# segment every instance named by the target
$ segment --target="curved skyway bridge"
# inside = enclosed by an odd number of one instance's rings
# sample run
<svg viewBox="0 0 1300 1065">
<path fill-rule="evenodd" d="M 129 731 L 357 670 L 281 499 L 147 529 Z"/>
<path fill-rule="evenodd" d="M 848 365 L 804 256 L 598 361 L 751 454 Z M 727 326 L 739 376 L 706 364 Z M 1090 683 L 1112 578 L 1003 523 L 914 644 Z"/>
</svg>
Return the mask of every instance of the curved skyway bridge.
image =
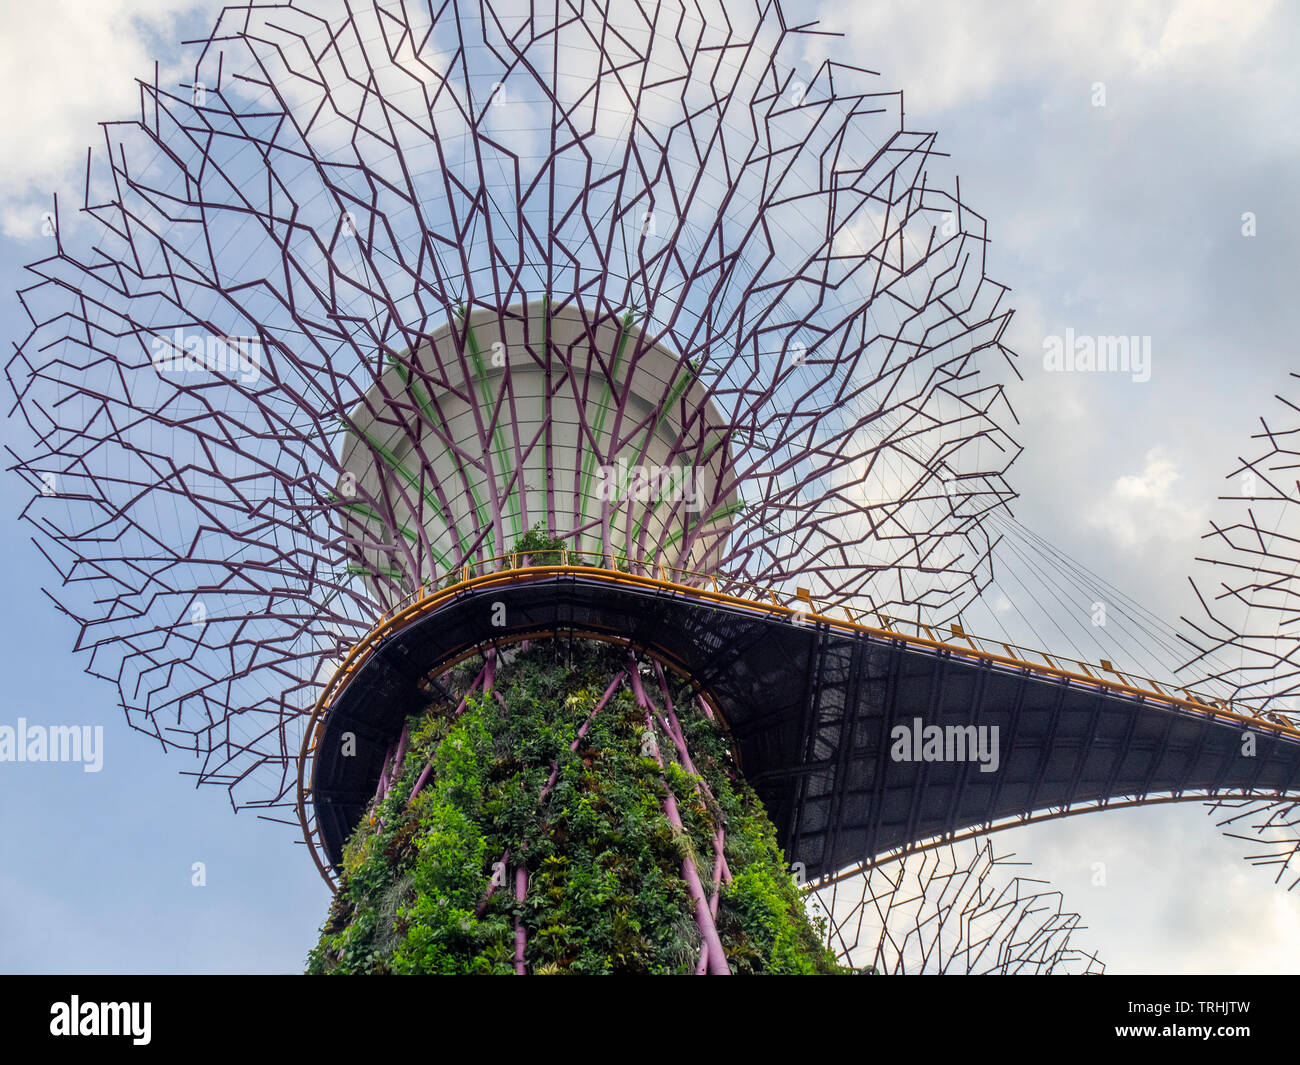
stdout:
<svg viewBox="0 0 1300 1065">
<path fill-rule="evenodd" d="M 322 873 L 331 880 L 347 836 L 363 814 L 407 716 L 428 706 L 427 677 L 469 657 L 496 654 L 529 637 L 588 638 L 627 645 L 680 675 L 727 725 L 742 769 L 770 812 L 791 862 L 801 862 L 810 877 L 825 877 L 888 852 L 933 845 L 1023 823 L 1118 806 L 1233 796 L 1282 797 L 1300 789 L 1300 733 L 1287 720 L 1243 712 L 1229 703 L 1118 670 L 1109 660 L 1092 665 L 973 636 L 956 624 L 942 632 L 840 607 L 820 609 L 803 590 L 788 598 L 752 587 L 721 586 L 706 576 L 559 550 L 552 559 L 506 557 L 466 568 L 409 596 L 352 649 L 315 707 L 303 750 L 299 815 Z M 342 757 L 344 731 L 357 736 L 356 756 Z"/>
</svg>

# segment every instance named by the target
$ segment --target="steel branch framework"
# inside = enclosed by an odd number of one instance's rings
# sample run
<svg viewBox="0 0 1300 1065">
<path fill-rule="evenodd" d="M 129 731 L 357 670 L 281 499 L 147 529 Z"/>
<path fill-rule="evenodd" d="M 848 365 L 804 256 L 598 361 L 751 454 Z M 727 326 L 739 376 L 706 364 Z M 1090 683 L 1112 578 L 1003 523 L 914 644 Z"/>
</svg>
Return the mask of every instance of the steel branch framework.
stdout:
<svg viewBox="0 0 1300 1065">
<path fill-rule="evenodd" d="M 832 947 L 855 967 L 890 974 L 923 973 L 970 974 L 1102 974 L 1105 968 L 1095 954 L 1088 954 L 1072 943 L 1075 932 L 1085 930 L 1077 914 L 1063 911 L 1061 893 L 1048 889 L 1043 882 L 1012 872 L 1021 864 L 995 852 L 990 840 L 971 840 L 917 853 L 899 852 L 869 866 L 851 870 L 814 892 L 812 909 L 827 919 Z"/>
<path fill-rule="evenodd" d="M 141 83 L 139 117 L 105 125 L 105 151 L 89 157 L 83 211 L 57 206 L 53 254 L 29 267 L 38 280 L 20 294 L 33 326 L 6 370 L 33 439 L 15 463 L 37 492 L 24 514 L 62 580 L 55 600 L 78 624 L 90 671 L 115 683 L 130 724 L 197 755 L 199 780 L 228 786 L 234 805 L 280 808 L 290 802 L 301 717 L 341 654 L 399 597 L 464 560 L 497 554 L 538 521 L 555 533 L 681 564 L 706 536 L 718 579 L 807 586 L 820 598 L 934 620 L 954 616 L 987 579 L 989 542 L 980 518 L 1011 496 L 1002 474 L 1017 450 L 1006 434 L 1003 288 L 983 278 L 984 221 L 933 179 L 934 136 L 904 128 L 899 95 L 855 91 L 865 72 L 826 62 L 804 81 L 789 64 L 803 34 L 771 3 L 739 16 L 632 2 L 609 12 L 599 5 L 415 9 L 410 5 L 359 5 L 328 20 L 290 4 L 226 8 L 210 39 L 193 44 L 194 79 L 179 91 Z M 616 525 L 590 501 L 592 471 L 640 458 L 660 469 L 709 466 L 707 489 L 672 538 Z M 539 401 L 578 419 L 558 442 L 555 419 L 519 417 Z M 357 481 L 343 455 L 360 454 L 375 475 Z M 537 471 L 555 474 L 551 485 L 520 483 Z"/>
<path fill-rule="evenodd" d="M 1221 498 L 1231 506 L 1230 521 L 1211 523 L 1205 554 L 1198 557 L 1203 579 L 1190 578 L 1201 608 L 1200 617 L 1182 619 L 1186 627 L 1185 641 L 1196 652 L 1182 669 L 1226 685 L 1237 708 L 1269 722 L 1295 725 L 1300 719 L 1295 698 L 1300 694 L 1300 405 L 1296 400 L 1300 375 L 1292 373 L 1288 395 L 1275 396 L 1281 409 L 1261 419 L 1256 458 L 1240 458 L 1228 477 L 1234 488 Z M 1224 799 L 1208 807 L 1225 834 L 1263 848 L 1246 856 L 1253 864 L 1276 867 L 1276 880 L 1291 889 L 1300 881 L 1293 864 L 1300 858 L 1300 810 L 1295 802 L 1283 800 Z"/>
</svg>

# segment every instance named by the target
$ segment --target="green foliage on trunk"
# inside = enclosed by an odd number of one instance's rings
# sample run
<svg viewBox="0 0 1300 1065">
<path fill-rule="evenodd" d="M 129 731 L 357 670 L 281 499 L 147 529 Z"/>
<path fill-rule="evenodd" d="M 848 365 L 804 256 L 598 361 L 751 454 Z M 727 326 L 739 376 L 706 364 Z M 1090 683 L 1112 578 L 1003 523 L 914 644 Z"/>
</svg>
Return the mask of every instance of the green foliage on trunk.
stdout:
<svg viewBox="0 0 1300 1065">
<path fill-rule="evenodd" d="M 568 748 L 615 675 L 627 666 L 627 652 L 596 643 L 544 642 L 510 653 L 498 668 L 494 693 L 472 695 L 458 718 L 445 703 L 410 721 L 410 745 L 401 772 L 385 799 L 367 814 L 345 849 L 341 886 L 308 967 L 311 973 L 514 973 L 516 917 L 527 931 L 526 965 L 529 973 L 693 973 L 701 951 L 694 906 L 682 875 L 683 859 L 690 855 L 710 893 L 716 826 L 725 828 L 725 856 L 735 880 L 721 889 L 716 926 L 735 973 L 824 973 L 838 970 L 806 912 L 762 806 L 735 769 L 723 732 L 677 691 L 672 692 L 687 748 L 713 797 L 702 796 L 697 779 L 679 764 L 672 739 L 659 727 L 650 741 L 644 717 L 626 682 L 596 716 L 575 752 Z M 442 683 L 458 698 L 470 687 L 481 663 L 460 667 Z M 666 787 L 673 791 L 685 831 L 676 830 L 662 811 Z M 521 862 L 529 875 L 526 898 L 516 902 L 514 871 Z M 652 702 L 664 706 L 656 679 L 642 674 Z M 417 779 L 430 761 L 434 769 L 419 794 L 409 799 Z M 555 764 L 559 776 L 545 803 L 538 802 Z M 666 765 L 663 772 L 652 755 L 656 746 Z"/>
</svg>

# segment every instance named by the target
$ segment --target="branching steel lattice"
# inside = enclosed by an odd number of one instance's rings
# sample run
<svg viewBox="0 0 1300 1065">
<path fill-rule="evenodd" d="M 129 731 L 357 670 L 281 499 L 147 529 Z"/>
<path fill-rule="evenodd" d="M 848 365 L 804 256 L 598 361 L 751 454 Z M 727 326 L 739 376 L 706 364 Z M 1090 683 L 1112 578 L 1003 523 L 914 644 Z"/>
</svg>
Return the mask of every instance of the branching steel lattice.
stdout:
<svg viewBox="0 0 1300 1065">
<path fill-rule="evenodd" d="M 1233 487 L 1222 498 L 1232 508 L 1231 521 L 1212 522 L 1203 556 L 1198 558 L 1202 580 L 1191 579 L 1202 612 L 1195 618 L 1184 618 L 1186 642 L 1195 650 L 1183 671 L 1227 685 L 1233 703 L 1265 724 L 1298 724 L 1296 697 L 1300 694 L 1300 386 L 1300 375 L 1292 374 L 1287 395 L 1277 395 L 1277 412 L 1261 418 L 1254 458 L 1239 458 L 1227 477 Z M 1247 856 L 1254 864 L 1276 867 L 1276 881 L 1292 889 L 1300 882 L 1294 866 L 1300 855 L 1300 809 L 1289 799 L 1229 798 L 1210 805 L 1210 811 L 1226 834 L 1264 848 Z"/>
<path fill-rule="evenodd" d="M 1000 873 L 1021 865 L 996 852 L 990 839 L 981 839 L 900 856 L 833 880 L 814 894 L 813 912 L 826 915 L 834 949 L 857 965 L 885 973 L 1013 974 L 1100 973 L 1105 969 L 1096 956 L 1085 953 L 1072 943 L 1073 934 L 1081 928 L 1079 915 L 1063 911 L 1061 894 L 1020 873 L 1008 879 Z"/>
</svg>

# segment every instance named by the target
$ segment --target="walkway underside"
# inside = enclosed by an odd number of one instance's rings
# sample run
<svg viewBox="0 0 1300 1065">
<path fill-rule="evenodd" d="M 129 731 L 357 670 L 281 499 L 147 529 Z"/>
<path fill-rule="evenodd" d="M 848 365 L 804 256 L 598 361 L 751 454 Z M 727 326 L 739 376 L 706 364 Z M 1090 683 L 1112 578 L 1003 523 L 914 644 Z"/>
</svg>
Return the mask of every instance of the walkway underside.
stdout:
<svg viewBox="0 0 1300 1065">
<path fill-rule="evenodd" d="M 1224 712 L 951 644 L 939 644 L 679 585 L 595 569 L 548 567 L 481 577 L 417 603 L 385 622 L 352 655 L 322 702 L 310 732 L 312 786 L 303 793 L 315 816 L 312 840 L 336 868 L 344 841 L 375 793 L 381 767 L 407 716 L 425 708 L 430 698 L 416 683 L 441 664 L 524 638 L 586 636 L 627 643 L 690 679 L 727 722 L 742 769 L 772 816 L 790 860 L 804 862 L 808 876 L 826 875 L 904 845 L 964 830 L 1093 808 L 1098 804 L 1235 793 L 1275 796 L 1300 789 L 1300 736 L 1261 724 L 1254 739 L 1246 742 L 1247 723 Z M 918 740 L 899 741 L 898 725 L 915 732 L 917 719 L 956 738 L 958 726 L 997 728 L 997 769 L 984 772 L 970 749 L 963 760 L 928 760 Z M 343 733 L 356 735 L 356 755 L 341 756 Z"/>
</svg>

